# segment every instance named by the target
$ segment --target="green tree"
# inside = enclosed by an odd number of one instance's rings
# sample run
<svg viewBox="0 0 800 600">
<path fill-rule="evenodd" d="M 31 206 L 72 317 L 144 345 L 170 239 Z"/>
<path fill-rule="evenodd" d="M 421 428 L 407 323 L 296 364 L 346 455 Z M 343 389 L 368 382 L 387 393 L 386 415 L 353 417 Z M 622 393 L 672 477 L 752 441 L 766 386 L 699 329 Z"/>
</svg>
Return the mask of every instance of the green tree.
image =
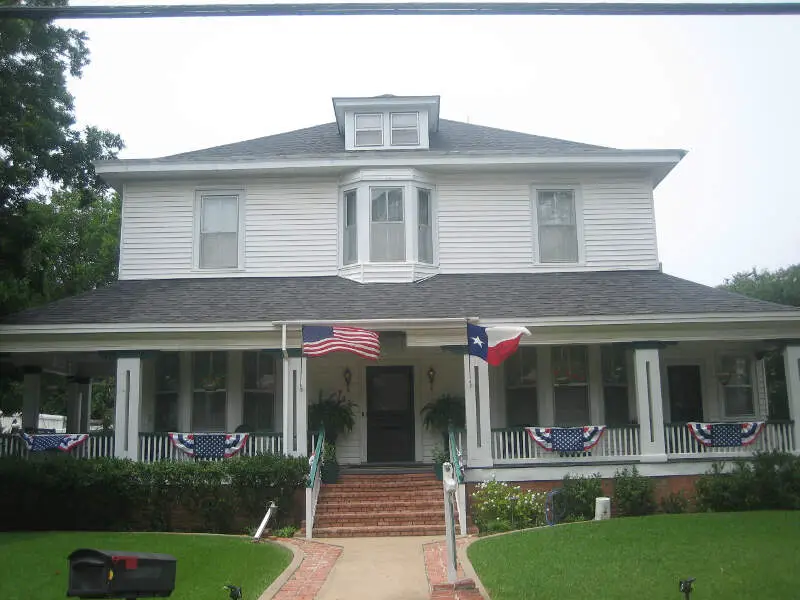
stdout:
<svg viewBox="0 0 800 600">
<path fill-rule="evenodd" d="M 105 194 L 106 186 L 97 176 L 92 165 L 92 160 L 113 158 L 123 145 L 118 135 L 92 127 L 81 130 L 75 126 L 74 101 L 67 88 L 67 77 L 79 78 L 89 59 L 85 33 L 60 27 L 51 22 L 3 18 L 0 22 L 0 232 L 0 316 L 30 306 L 30 302 L 48 298 L 47 292 L 36 288 L 36 272 L 41 270 L 31 250 L 37 239 L 36 219 L 29 215 L 32 201 L 46 202 L 48 190 L 57 189 L 76 194 L 82 204 L 88 204 Z M 10 4 L 47 5 L 65 6 L 67 0 L 11 0 Z"/>
<path fill-rule="evenodd" d="M 754 298 L 786 305 L 800 307 L 800 263 L 783 269 L 758 271 L 754 269 L 737 273 L 730 278 L 726 278 L 720 288 Z M 765 355 L 765 368 L 767 379 L 769 403 L 769 418 L 774 419 L 789 419 L 788 400 L 783 359 L 781 352 L 772 351 Z"/>
</svg>

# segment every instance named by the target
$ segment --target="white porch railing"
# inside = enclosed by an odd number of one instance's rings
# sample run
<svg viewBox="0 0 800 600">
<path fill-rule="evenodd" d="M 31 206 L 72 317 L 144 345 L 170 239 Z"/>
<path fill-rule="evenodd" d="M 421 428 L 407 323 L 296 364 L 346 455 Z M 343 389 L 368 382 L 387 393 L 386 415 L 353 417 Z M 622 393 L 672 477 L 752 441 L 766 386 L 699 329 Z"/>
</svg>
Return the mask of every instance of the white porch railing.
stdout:
<svg viewBox="0 0 800 600">
<path fill-rule="evenodd" d="M 192 459 L 182 451 L 174 447 L 167 433 L 139 433 L 139 460 L 145 462 L 153 462 L 161 460 L 170 460 L 183 461 Z M 282 452 L 282 433 L 257 433 L 250 434 L 239 454 L 241 456 L 252 456 L 269 453 L 277 454 Z"/>
<path fill-rule="evenodd" d="M 765 423 L 764 427 L 754 443 L 747 446 L 735 447 L 708 447 L 701 444 L 697 441 L 685 423 L 675 423 L 665 425 L 665 441 L 666 451 L 670 458 L 684 458 L 709 459 L 733 457 L 751 454 L 758 451 L 771 451 L 792 452 L 796 448 L 793 435 L 793 421 L 775 421 Z"/>
<path fill-rule="evenodd" d="M 533 441 L 523 428 L 492 429 L 492 450 L 494 462 L 498 464 L 509 464 L 530 462 L 545 463 L 561 463 L 572 460 L 592 462 L 614 461 L 622 457 L 636 457 L 640 454 L 639 433 L 639 426 L 621 426 L 617 427 L 607 427 L 598 444 L 587 452 L 573 453 L 563 456 L 556 452 L 546 451 Z"/>
<path fill-rule="evenodd" d="M 102 433 L 90 434 L 88 439 L 82 444 L 72 449 L 69 454 L 74 457 L 79 458 L 87 458 L 110 457 L 114 456 L 114 439 L 113 432 L 104 432 Z M 0 435 L 0 457 L 14 456 L 27 459 L 30 453 L 25 443 L 18 434 L 5 433 Z"/>
</svg>

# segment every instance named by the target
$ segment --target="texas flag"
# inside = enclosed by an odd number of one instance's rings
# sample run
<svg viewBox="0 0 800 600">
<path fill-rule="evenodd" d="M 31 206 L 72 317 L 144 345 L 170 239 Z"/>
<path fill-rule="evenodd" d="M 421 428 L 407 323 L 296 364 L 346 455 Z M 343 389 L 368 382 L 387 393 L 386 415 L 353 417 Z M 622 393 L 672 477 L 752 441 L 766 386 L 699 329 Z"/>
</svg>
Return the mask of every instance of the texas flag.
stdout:
<svg viewBox="0 0 800 600">
<path fill-rule="evenodd" d="M 530 331 L 524 327 L 513 326 L 483 327 L 467 323 L 467 336 L 468 354 L 482 358 L 490 365 L 497 366 L 517 350 L 522 335 L 530 335 Z"/>
</svg>

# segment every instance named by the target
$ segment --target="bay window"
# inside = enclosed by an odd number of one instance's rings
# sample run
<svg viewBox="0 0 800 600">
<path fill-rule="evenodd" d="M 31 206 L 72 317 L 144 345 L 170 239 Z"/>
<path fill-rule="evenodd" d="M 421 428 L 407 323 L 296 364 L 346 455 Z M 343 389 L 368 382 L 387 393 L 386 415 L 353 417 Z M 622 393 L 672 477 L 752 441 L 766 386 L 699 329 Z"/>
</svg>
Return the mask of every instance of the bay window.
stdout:
<svg viewBox="0 0 800 600">
<path fill-rule="evenodd" d="M 406 261 L 405 250 L 404 193 L 404 188 L 400 187 L 370 187 L 371 209 L 370 242 L 370 261 L 377 262 Z"/>
<path fill-rule="evenodd" d="M 575 198 L 575 191 L 571 189 L 545 190 L 541 189 L 536 191 L 536 209 L 538 232 L 539 262 L 544 263 L 575 263 L 579 261 L 578 246 L 578 237 Z"/>
<path fill-rule="evenodd" d="M 347 190 L 344 194 L 343 217 L 343 264 L 348 265 L 357 262 L 358 258 L 358 240 L 357 217 L 357 190 Z"/>
<path fill-rule="evenodd" d="M 551 361 L 554 389 L 554 413 L 556 426 L 577 426 L 588 425 L 591 421 L 589 403 L 587 368 L 587 348 L 583 346 L 573 345 L 569 346 L 555 346 L 551 348 Z"/>
<path fill-rule="evenodd" d="M 417 231 L 418 249 L 418 258 L 419 262 L 433 264 L 433 239 L 431 193 L 429 189 L 417 188 L 418 216 Z"/>
</svg>

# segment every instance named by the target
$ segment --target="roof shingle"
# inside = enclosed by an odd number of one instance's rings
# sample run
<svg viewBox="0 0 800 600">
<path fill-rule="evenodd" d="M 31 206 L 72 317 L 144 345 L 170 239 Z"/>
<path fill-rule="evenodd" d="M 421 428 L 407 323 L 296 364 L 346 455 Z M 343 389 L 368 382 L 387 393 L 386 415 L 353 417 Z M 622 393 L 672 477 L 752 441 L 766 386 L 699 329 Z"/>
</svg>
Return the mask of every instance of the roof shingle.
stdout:
<svg viewBox="0 0 800 600">
<path fill-rule="evenodd" d="M 208 278 L 158 280 L 121 280 L 110 286 L 9 316 L 2 323 L 24 325 L 248 322 L 291 320 L 320 320 L 471 317 L 506 319 L 557 317 L 798 311 L 794 308 L 749 298 L 654 271 L 609 271 L 535 274 L 447 274 L 412 283 L 378 283 L 362 284 L 338 277 Z"/>
</svg>

